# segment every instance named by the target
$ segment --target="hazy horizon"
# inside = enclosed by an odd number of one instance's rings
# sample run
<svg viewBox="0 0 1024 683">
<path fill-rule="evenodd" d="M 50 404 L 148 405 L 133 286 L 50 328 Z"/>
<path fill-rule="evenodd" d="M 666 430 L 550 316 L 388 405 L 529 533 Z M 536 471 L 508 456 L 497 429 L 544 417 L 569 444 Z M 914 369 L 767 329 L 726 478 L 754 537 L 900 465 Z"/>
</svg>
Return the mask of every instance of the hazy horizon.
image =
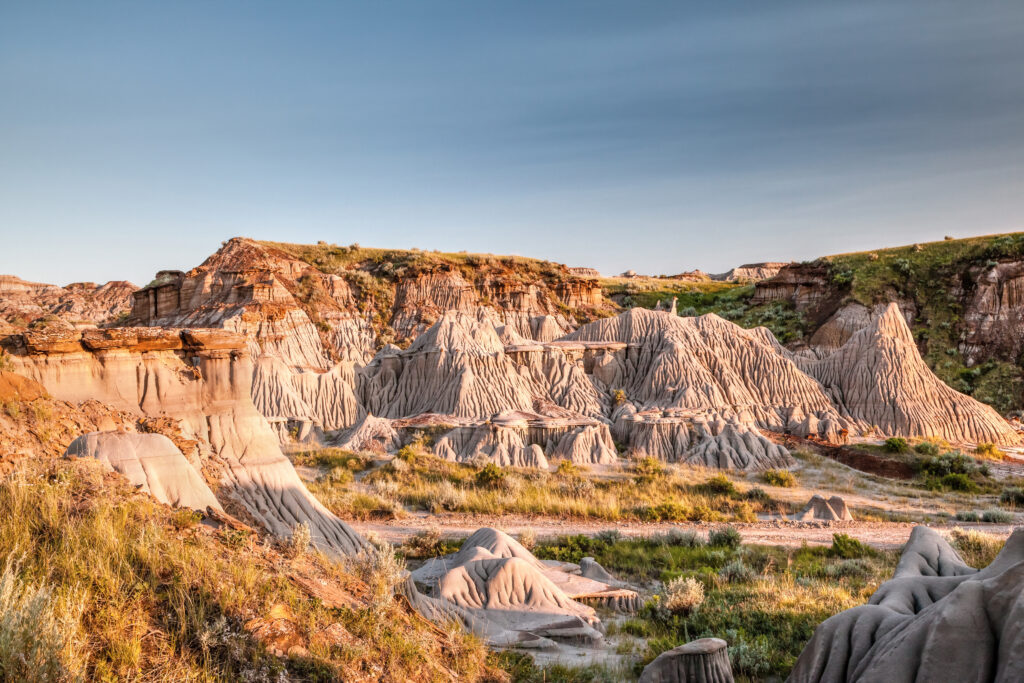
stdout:
<svg viewBox="0 0 1024 683">
<path fill-rule="evenodd" d="M 1024 6 L 998 6 L 968 13 L 953 2 L 867 2 L 849 6 L 804 2 L 729 4 L 573 2 L 489 6 L 471 2 L 356 4 L 44 2 L 20 5 L 0 2 L 0 273 L 53 284 L 126 279 L 142 286 L 159 270 L 193 268 L 233 235 L 276 241 L 518 254 L 616 273 L 671 274 L 694 269 L 718 273 L 745 262 L 805 260 L 823 255 L 1024 229 Z"/>
</svg>

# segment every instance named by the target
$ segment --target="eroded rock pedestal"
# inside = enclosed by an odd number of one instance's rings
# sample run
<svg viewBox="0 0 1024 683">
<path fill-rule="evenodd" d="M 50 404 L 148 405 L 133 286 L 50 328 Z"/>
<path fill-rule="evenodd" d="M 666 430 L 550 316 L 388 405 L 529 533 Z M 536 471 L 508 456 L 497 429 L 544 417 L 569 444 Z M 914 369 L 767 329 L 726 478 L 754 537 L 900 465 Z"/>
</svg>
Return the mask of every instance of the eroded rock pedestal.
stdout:
<svg viewBox="0 0 1024 683">
<path fill-rule="evenodd" d="M 661 654 L 643 670 L 638 683 L 730 683 L 734 681 L 728 656 L 726 641 L 716 638 L 703 638 L 672 649 Z"/>
</svg>

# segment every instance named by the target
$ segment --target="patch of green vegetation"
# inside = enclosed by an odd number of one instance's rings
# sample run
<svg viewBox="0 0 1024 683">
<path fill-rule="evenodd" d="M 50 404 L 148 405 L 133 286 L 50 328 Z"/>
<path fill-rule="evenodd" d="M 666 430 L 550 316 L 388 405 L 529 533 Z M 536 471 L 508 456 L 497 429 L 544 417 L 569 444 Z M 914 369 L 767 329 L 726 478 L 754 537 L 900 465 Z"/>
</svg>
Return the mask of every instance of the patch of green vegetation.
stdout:
<svg viewBox="0 0 1024 683">
<path fill-rule="evenodd" d="M 639 613 L 618 627 L 622 632 L 647 639 L 646 649 L 634 673 L 663 651 L 701 637 L 726 638 L 735 675 L 752 679 L 786 675 L 818 624 L 838 612 L 865 603 L 880 583 L 891 576 L 899 556 L 894 551 L 852 550 L 854 539 L 835 541 L 852 560 L 826 546 L 793 548 L 753 545 L 713 547 L 688 534 L 675 534 L 626 540 L 612 533 L 598 538 L 571 536 L 542 543 L 534 550 L 539 558 L 575 562 L 590 555 L 616 576 L 643 583 L 657 581 L 679 585 L 679 579 L 693 579 L 703 584 L 704 596 L 700 604 L 687 611 L 669 609 L 669 590 L 649 601 Z"/>
<path fill-rule="evenodd" d="M 740 489 L 725 475 L 708 478 L 705 472 L 642 459 L 623 469 L 630 477 L 608 472 L 592 473 L 566 460 L 561 461 L 555 472 L 450 462 L 409 447 L 401 451 L 391 462 L 367 475 L 362 481 L 364 492 L 360 494 L 346 481 L 331 482 L 322 480 L 310 487 L 337 514 L 344 516 L 360 512 L 352 509 L 352 500 L 359 495 L 417 510 L 479 514 L 515 514 L 612 520 L 628 519 L 651 521 L 755 521 L 758 512 L 788 512 L 788 507 L 759 490 L 753 495 Z M 338 508 L 326 501 L 337 501 Z"/>
<path fill-rule="evenodd" d="M 755 305 L 751 303 L 754 292 L 754 285 L 707 280 L 703 281 L 676 280 L 669 278 L 614 278 L 602 280 L 602 287 L 606 296 L 627 308 L 639 307 L 652 309 L 660 303 L 664 306 L 670 305 L 672 299 L 677 298 L 677 312 L 682 316 L 695 316 L 714 313 L 745 328 L 765 326 L 783 343 L 802 338 L 807 331 L 805 318 L 788 302 L 778 301 Z"/>
<path fill-rule="evenodd" d="M 957 240 L 950 240 L 865 252 L 830 256 L 818 260 L 828 266 L 833 283 L 847 287 L 851 298 L 867 306 L 899 298 L 913 300 L 919 312 L 911 326 L 926 362 L 941 379 L 954 388 L 992 406 L 1002 413 L 1021 407 L 1024 394 L 1024 369 L 1007 360 L 992 360 L 967 368 L 958 346 L 963 331 L 961 303 L 952 292 L 968 283 L 967 273 L 970 268 L 993 268 L 999 259 L 1024 259 L 1024 232 Z"/>
</svg>

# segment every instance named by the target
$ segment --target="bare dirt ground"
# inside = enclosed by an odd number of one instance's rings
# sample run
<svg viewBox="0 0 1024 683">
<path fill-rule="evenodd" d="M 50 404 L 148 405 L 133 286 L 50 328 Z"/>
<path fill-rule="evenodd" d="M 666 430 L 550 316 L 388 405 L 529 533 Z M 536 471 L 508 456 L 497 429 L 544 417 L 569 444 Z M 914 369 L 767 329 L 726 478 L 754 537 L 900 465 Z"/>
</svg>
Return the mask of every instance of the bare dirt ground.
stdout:
<svg viewBox="0 0 1024 683">
<path fill-rule="evenodd" d="M 478 515 L 417 513 L 401 519 L 381 521 L 348 521 L 360 533 L 371 533 L 393 544 L 400 544 L 413 535 L 429 529 L 437 529 L 446 537 L 459 538 L 467 536 L 480 527 L 495 527 L 514 535 L 531 528 L 540 538 L 579 534 L 595 535 L 603 531 L 615 530 L 627 537 L 648 536 L 665 533 L 671 530 L 692 531 L 706 535 L 709 530 L 723 524 L 699 523 L 656 523 L 565 520 L 507 515 Z M 906 542 L 915 524 L 888 522 L 803 522 L 767 520 L 754 523 L 734 523 L 746 543 L 800 547 L 804 543 L 811 545 L 830 545 L 834 533 L 844 533 L 880 549 L 897 549 Z M 941 529 L 955 526 L 977 528 L 991 534 L 1007 537 L 1014 526 L 990 524 L 961 524 L 929 524 L 934 528 Z"/>
</svg>

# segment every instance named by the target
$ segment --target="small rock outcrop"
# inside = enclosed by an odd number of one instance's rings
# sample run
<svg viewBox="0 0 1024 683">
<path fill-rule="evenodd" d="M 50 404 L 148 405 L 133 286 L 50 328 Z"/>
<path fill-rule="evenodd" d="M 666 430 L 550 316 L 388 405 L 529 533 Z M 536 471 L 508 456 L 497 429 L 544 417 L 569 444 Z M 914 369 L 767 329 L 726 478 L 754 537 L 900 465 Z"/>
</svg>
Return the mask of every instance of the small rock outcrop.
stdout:
<svg viewBox="0 0 1024 683">
<path fill-rule="evenodd" d="M 730 683 L 734 681 L 729 660 L 726 641 L 716 638 L 702 638 L 664 652 L 645 667 L 639 679 L 639 683 Z"/>
<path fill-rule="evenodd" d="M 509 535 L 492 528 L 482 528 L 473 533 L 456 553 L 428 561 L 412 573 L 411 578 L 427 590 L 426 597 L 433 602 L 430 609 L 471 616 L 468 626 L 493 644 L 514 644 L 535 647 L 554 647 L 558 638 L 598 642 L 603 638 L 603 629 L 594 609 L 582 601 L 595 601 L 610 607 L 636 604 L 639 596 L 608 576 L 606 580 L 592 578 L 594 574 L 607 575 L 595 562 L 588 566 L 588 576 L 584 576 L 580 565 L 541 561 Z"/>
<path fill-rule="evenodd" d="M 129 433 L 111 431 L 85 434 L 73 441 L 65 453 L 65 457 L 89 457 L 97 459 L 109 468 L 122 474 L 134 485 L 163 503 L 178 507 L 184 507 L 205 512 L 207 508 L 223 509 L 206 482 L 175 445 L 165 436 L 159 434 Z"/>
<path fill-rule="evenodd" d="M 884 681 L 899 683 L 921 681 L 1024 681 L 1024 653 L 1021 649 L 1024 620 L 1024 530 L 1015 530 L 991 565 L 979 570 L 968 566 L 942 536 L 933 530 L 919 525 L 913 531 L 892 579 L 882 584 L 866 605 L 849 609 L 822 622 L 803 651 L 788 679 L 792 682 L 851 683 L 862 681 Z"/>
<path fill-rule="evenodd" d="M 833 496 L 827 500 L 816 493 L 801 512 L 794 518 L 801 521 L 853 521 L 853 517 L 842 497 L 838 496 Z"/>
</svg>

